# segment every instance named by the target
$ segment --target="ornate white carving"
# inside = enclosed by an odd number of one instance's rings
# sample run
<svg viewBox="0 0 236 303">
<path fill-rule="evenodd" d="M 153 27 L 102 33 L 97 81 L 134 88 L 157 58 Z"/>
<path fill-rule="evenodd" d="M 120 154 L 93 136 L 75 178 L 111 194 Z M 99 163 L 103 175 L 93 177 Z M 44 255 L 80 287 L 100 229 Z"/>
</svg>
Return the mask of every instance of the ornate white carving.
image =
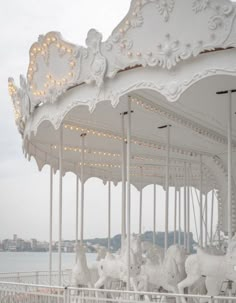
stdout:
<svg viewBox="0 0 236 303">
<path fill-rule="evenodd" d="M 138 64 L 145 66 L 147 65 L 152 66 L 158 65 L 164 68 L 171 69 L 180 61 L 198 56 L 202 52 L 212 50 L 219 48 L 225 48 L 235 44 L 235 42 L 226 43 L 227 39 L 231 30 L 235 15 L 235 9 L 233 3 L 227 0 L 202 0 L 182 1 L 177 4 L 173 1 L 144 0 L 145 1 L 135 1 L 126 17 L 113 33 L 106 43 L 109 45 L 109 50 L 113 50 L 115 64 L 110 60 L 108 67 L 108 77 L 113 77 L 121 69 Z M 153 6 L 157 6 L 158 10 L 163 16 L 164 22 L 159 18 L 156 18 Z M 186 27 L 185 18 L 189 20 L 194 20 L 190 31 L 186 31 Z M 127 48 L 122 41 L 127 39 L 132 41 L 128 44 L 132 47 Z M 123 57 L 120 56 L 119 48 L 122 48 Z M 174 14 L 173 18 L 170 18 L 170 13 Z M 199 14 L 204 11 L 206 14 Z M 158 31 L 151 31 L 156 28 Z M 116 62 L 121 62 L 118 66 Z M 119 60 L 116 59 L 119 55 Z"/>
<path fill-rule="evenodd" d="M 21 105 L 25 107 L 18 109 L 16 101 L 14 106 L 21 115 L 23 110 L 23 121 L 27 120 L 29 113 L 33 112 L 35 107 L 47 103 L 53 103 L 69 88 L 85 82 L 90 83 L 95 82 L 98 88 L 92 97 L 81 100 L 83 104 L 87 103 L 92 111 L 100 99 L 99 94 L 103 89 L 103 83 L 116 75 L 119 71 L 132 68 L 134 66 L 160 66 L 164 69 L 173 69 L 181 61 L 194 57 L 207 50 L 229 47 L 236 44 L 233 35 L 227 40 L 232 30 L 232 25 L 235 18 L 235 9 L 233 3 L 227 0 L 184 0 L 180 1 L 168 0 L 133 0 L 130 10 L 106 42 L 102 43 L 102 35 L 93 29 L 89 31 L 86 41 L 87 48 L 74 45 L 63 40 L 59 33 L 51 32 L 44 36 L 40 36 L 38 41 L 30 48 L 30 62 L 28 72 L 28 83 L 22 79 L 20 91 L 14 86 L 13 79 L 10 83 L 15 90 L 14 100 L 22 100 Z M 144 80 L 116 89 L 111 89 L 109 95 L 114 105 L 118 102 L 120 95 L 130 89 L 149 88 L 158 91 L 170 101 L 176 101 L 188 87 L 207 76 L 221 73 L 226 74 L 226 69 L 222 68 L 215 69 L 211 67 L 195 73 L 181 81 L 176 77 L 163 82 L 161 78 L 157 81 Z M 54 116 L 51 120 L 54 125 L 58 126 L 66 111 Z M 186 20 L 195 20 L 191 25 L 191 30 L 186 31 Z M 236 72 L 232 68 L 232 73 Z"/>
<path fill-rule="evenodd" d="M 192 7 L 194 12 L 197 13 L 202 11 L 206 9 L 207 8 L 208 8 L 210 1 L 211 0 L 194 0 L 193 3 Z"/>
<path fill-rule="evenodd" d="M 102 36 L 100 33 L 93 29 L 91 29 L 88 33 L 87 37 L 86 42 L 88 49 L 92 52 L 93 56 L 92 62 L 90 64 L 90 71 L 89 75 L 85 81 L 90 84 L 94 80 L 99 87 L 103 84 L 104 77 L 106 70 L 106 59 L 101 53 L 101 46 Z"/>
<path fill-rule="evenodd" d="M 13 78 L 9 78 L 8 81 L 9 92 L 11 96 L 13 102 L 15 118 L 15 121 L 20 133 L 23 134 L 25 128 L 25 124 L 30 114 L 30 104 L 29 89 L 25 79 L 24 76 L 20 75 L 20 89 L 16 86 Z"/>
<path fill-rule="evenodd" d="M 52 103 L 56 101 L 59 96 L 69 87 L 75 83 L 75 81 L 79 79 L 80 75 L 81 60 L 84 54 L 83 49 L 64 41 L 59 33 L 55 32 L 51 32 L 43 36 L 39 36 L 38 42 L 33 44 L 30 50 L 30 62 L 27 75 L 29 85 L 32 96 L 31 100 L 33 108 L 38 105 L 38 104 L 48 102 Z"/>
<path fill-rule="evenodd" d="M 173 0 L 150 0 L 153 2 L 157 2 L 156 5 L 160 14 L 163 15 L 164 20 L 167 21 L 169 20 L 170 14 L 173 10 L 174 9 L 175 1 Z"/>
</svg>

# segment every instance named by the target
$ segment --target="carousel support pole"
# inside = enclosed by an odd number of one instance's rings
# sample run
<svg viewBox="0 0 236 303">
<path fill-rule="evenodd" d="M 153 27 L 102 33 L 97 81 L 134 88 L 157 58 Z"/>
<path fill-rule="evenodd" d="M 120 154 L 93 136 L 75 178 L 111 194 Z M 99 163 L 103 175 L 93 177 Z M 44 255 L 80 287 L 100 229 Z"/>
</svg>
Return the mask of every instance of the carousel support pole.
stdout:
<svg viewBox="0 0 236 303">
<path fill-rule="evenodd" d="M 139 234 L 141 237 L 142 233 L 142 205 L 143 193 L 143 189 L 140 189 L 140 197 L 139 212 Z"/>
<path fill-rule="evenodd" d="M 78 227 L 79 223 L 78 219 L 79 213 L 79 178 L 77 173 L 76 176 L 76 228 L 75 235 L 76 241 L 75 239 L 76 247 L 76 249 L 78 245 L 78 241 L 79 229 Z M 76 254 L 76 263 L 77 261 L 77 252 Z"/>
<path fill-rule="evenodd" d="M 167 141 L 166 160 L 166 179 L 165 186 L 166 192 L 165 216 L 165 252 L 167 251 L 168 245 L 168 241 L 169 223 L 169 175 L 170 157 L 170 129 L 171 125 L 166 125 L 167 133 Z"/>
<path fill-rule="evenodd" d="M 127 128 L 127 174 L 127 253 L 127 289 L 129 292 L 130 288 L 130 247 L 131 227 L 131 221 L 130 223 L 131 215 L 131 186 L 130 171 L 131 151 L 131 102 L 128 98 L 128 111 L 127 115 L 128 119 Z"/>
<path fill-rule="evenodd" d="M 153 246 L 155 246 L 156 242 L 156 184 L 154 184 L 153 191 L 154 189 L 153 194 L 154 195 L 153 198 L 154 198 L 153 201 Z"/>
<path fill-rule="evenodd" d="M 126 149 L 127 145 L 125 136 L 124 119 L 124 113 L 121 114 L 121 119 L 122 137 L 122 167 L 121 165 L 122 171 L 122 209 L 121 228 L 121 240 L 122 248 L 124 243 L 126 234 Z"/>
<path fill-rule="evenodd" d="M 110 249 L 111 235 L 111 181 L 108 181 L 108 250 L 110 253 Z"/>
<path fill-rule="evenodd" d="M 190 254 L 190 168 L 188 165 L 187 174 L 187 253 Z"/>
<path fill-rule="evenodd" d="M 53 169 L 51 165 L 50 170 L 50 212 L 49 235 L 49 285 L 53 284 L 52 283 L 52 227 L 53 203 Z"/>
<path fill-rule="evenodd" d="M 61 252 L 62 234 L 62 190 L 63 178 L 63 174 L 62 169 L 63 169 L 62 165 L 63 151 L 63 124 L 62 124 L 59 131 L 59 155 L 59 240 L 58 244 L 59 266 L 59 286 L 61 286 L 62 265 Z"/>
<path fill-rule="evenodd" d="M 228 94 L 228 242 L 230 243 L 232 236 L 232 189 L 232 91 L 229 91 Z"/>
<path fill-rule="evenodd" d="M 211 223 L 210 238 L 210 245 L 213 246 L 213 223 L 214 207 L 214 189 L 212 190 L 212 194 L 211 209 Z"/>
<path fill-rule="evenodd" d="M 86 133 L 82 133 L 81 136 L 81 202 L 80 219 L 80 243 L 81 247 L 83 245 L 84 229 L 84 144 Z"/>
<path fill-rule="evenodd" d="M 178 244 L 181 245 L 181 188 L 179 188 L 179 197 L 178 201 L 179 203 L 178 207 L 179 205 L 178 210 Z"/>
<path fill-rule="evenodd" d="M 203 247 L 203 198 L 202 187 L 203 183 L 202 176 L 203 178 L 202 173 L 202 155 L 200 155 L 200 206 L 199 204 L 200 208 L 200 223 L 199 221 L 200 225 L 200 247 Z"/>
<path fill-rule="evenodd" d="M 207 239 L 208 235 L 208 195 L 206 192 L 205 199 L 205 247 L 207 247 L 208 243 Z"/>
<path fill-rule="evenodd" d="M 177 234 L 176 230 L 177 220 L 177 192 L 176 179 L 175 182 L 175 189 L 174 198 L 175 196 L 174 200 L 175 198 L 174 203 L 174 245 L 176 245 L 177 241 Z"/>
<path fill-rule="evenodd" d="M 232 93 L 236 92 L 235 88 L 234 90 L 224 91 L 217 92 L 217 94 L 221 95 L 226 94 L 228 95 L 228 118 L 227 116 L 228 124 L 227 130 L 228 144 L 228 197 L 227 201 L 228 211 L 228 240 L 230 243 L 232 236 Z"/>
<path fill-rule="evenodd" d="M 187 172 L 186 161 L 184 164 L 184 248 L 187 249 L 187 235 L 186 237 L 187 229 L 187 199 L 186 184 L 187 180 L 186 182 L 186 176 Z"/>
</svg>

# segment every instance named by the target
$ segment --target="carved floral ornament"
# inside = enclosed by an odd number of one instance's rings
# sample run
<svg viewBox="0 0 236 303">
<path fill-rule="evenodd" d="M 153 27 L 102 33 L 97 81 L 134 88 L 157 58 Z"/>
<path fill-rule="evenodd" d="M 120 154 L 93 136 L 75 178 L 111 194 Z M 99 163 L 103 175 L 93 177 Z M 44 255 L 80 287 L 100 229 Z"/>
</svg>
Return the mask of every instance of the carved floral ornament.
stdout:
<svg viewBox="0 0 236 303">
<path fill-rule="evenodd" d="M 101 89 L 106 78 L 112 78 L 120 71 L 136 65 L 149 66 L 153 67 L 158 66 L 170 70 L 181 61 L 198 56 L 201 52 L 218 48 L 224 48 L 235 45 L 236 41 L 227 42 L 227 38 L 232 30 L 232 26 L 235 16 L 235 8 L 232 2 L 225 0 L 133 0 L 128 14 L 113 33 L 108 40 L 102 43 L 102 35 L 93 29 L 89 31 L 86 41 L 87 48 L 75 45 L 63 40 L 60 34 L 56 32 L 50 32 L 44 36 L 40 36 L 37 42 L 33 44 L 30 50 L 30 59 L 26 82 L 21 79 L 21 88 L 16 87 L 12 78 L 9 82 L 9 86 L 16 112 L 16 122 L 22 116 L 21 121 L 25 122 L 36 107 L 44 103 L 53 103 L 66 91 L 75 85 L 86 83 L 91 85 L 95 83 L 97 87 Z M 182 90 L 173 81 L 161 90 L 168 91 L 169 95 L 181 96 Z M 184 19 L 189 14 L 197 22 L 191 30 L 187 31 L 183 27 L 183 23 L 175 21 Z M 153 31 L 149 19 L 153 20 L 160 30 L 157 32 Z M 142 43 L 146 36 L 150 36 L 147 43 Z M 152 18 L 147 18 L 147 13 L 151 14 Z M 177 36 L 178 30 L 182 34 Z M 95 102 L 98 97 L 94 96 Z M 181 9 L 186 7 L 186 10 Z"/>
<path fill-rule="evenodd" d="M 231 46 L 225 43 L 232 28 L 233 21 L 235 16 L 235 8 L 233 3 L 227 0 L 192 0 L 177 2 L 173 0 L 141 0 L 137 1 L 133 1 L 131 7 L 130 11 L 124 20 L 113 33 L 106 43 L 106 48 L 109 52 L 113 49 L 118 50 L 123 56 L 125 63 L 129 61 L 135 64 L 154 66 L 158 65 L 164 68 L 170 69 L 176 65 L 179 61 L 189 59 L 191 56 L 195 57 L 202 52 L 219 48 L 225 48 Z M 144 46 L 140 40 L 142 34 L 144 39 L 146 35 L 153 37 Z M 151 13 L 157 15 L 155 24 L 150 21 L 148 17 Z M 186 25 L 184 19 L 191 20 L 191 30 L 186 31 Z M 153 8 L 153 4 L 157 9 L 158 13 L 163 17 L 163 23 Z M 156 36 L 151 35 L 150 32 L 153 28 L 157 28 Z M 137 28 L 140 28 L 140 38 L 136 37 Z M 176 34 L 176 28 L 181 34 L 181 40 Z M 172 22 L 171 15 L 175 13 L 175 21 Z M 148 4 L 152 12 L 147 13 Z M 115 70 L 110 73 L 112 77 L 117 71 Z M 135 39 L 132 38 L 134 32 Z"/>
</svg>

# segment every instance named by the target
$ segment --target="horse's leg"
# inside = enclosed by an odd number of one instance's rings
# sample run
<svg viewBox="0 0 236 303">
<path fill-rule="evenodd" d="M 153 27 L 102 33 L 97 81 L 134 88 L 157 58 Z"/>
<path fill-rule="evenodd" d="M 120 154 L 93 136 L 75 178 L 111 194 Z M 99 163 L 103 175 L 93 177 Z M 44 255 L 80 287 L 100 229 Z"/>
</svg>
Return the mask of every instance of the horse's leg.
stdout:
<svg viewBox="0 0 236 303">
<path fill-rule="evenodd" d="M 105 285 L 106 281 L 106 277 L 105 276 L 101 276 L 97 282 L 95 283 L 94 288 L 97 288 L 98 289 Z M 101 292 L 95 291 L 95 296 L 99 301 L 99 296 L 100 298 L 99 294 L 101 294 Z"/>
<path fill-rule="evenodd" d="M 167 290 L 172 292 L 173 293 L 178 294 L 179 292 L 177 285 L 168 285 L 168 286 Z M 176 297 L 176 303 L 180 303 L 180 297 Z"/>
<path fill-rule="evenodd" d="M 98 289 L 102 287 L 105 283 L 107 278 L 105 276 L 101 276 L 97 282 L 95 283 L 94 287 Z"/>
<path fill-rule="evenodd" d="M 206 277 L 205 282 L 206 287 L 207 291 L 207 294 L 205 295 L 211 296 L 215 296 L 219 295 L 220 289 L 223 282 L 223 280 L 222 278 L 220 279 L 210 277 Z M 207 302 L 209 300 L 200 299 L 200 302 L 203 303 Z"/>
<path fill-rule="evenodd" d="M 199 275 L 188 275 L 184 280 L 177 284 L 178 288 L 180 294 L 184 294 L 184 288 L 191 286 L 195 283 L 197 282 L 200 277 Z M 186 299 L 183 297 L 181 297 L 181 299 L 182 303 L 186 303 Z"/>
</svg>

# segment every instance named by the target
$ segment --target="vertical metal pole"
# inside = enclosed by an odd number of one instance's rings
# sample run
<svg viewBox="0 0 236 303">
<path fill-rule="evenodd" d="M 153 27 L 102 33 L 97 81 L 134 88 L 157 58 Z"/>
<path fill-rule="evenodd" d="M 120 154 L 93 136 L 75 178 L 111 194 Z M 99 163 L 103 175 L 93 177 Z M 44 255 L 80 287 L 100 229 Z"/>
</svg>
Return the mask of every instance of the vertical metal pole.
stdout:
<svg viewBox="0 0 236 303">
<path fill-rule="evenodd" d="M 75 240 L 76 244 L 76 249 L 78 245 L 79 229 L 79 225 L 78 227 L 79 223 L 78 219 L 79 213 L 79 178 L 77 173 L 76 178 L 76 229 L 75 234 L 76 242 Z M 77 260 L 77 252 L 76 254 L 76 262 Z M 77 251 L 77 250 L 78 249 L 74 250 Z"/>
<path fill-rule="evenodd" d="M 176 178 L 175 181 L 175 185 L 174 200 L 174 245 L 176 245 L 177 241 L 177 234 L 176 230 L 177 220 L 177 189 Z"/>
<path fill-rule="evenodd" d="M 59 154 L 59 241 L 58 246 L 59 264 L 59 286 L 61 286 L 61 280 L 62 268 L 61 251 L 62 245 L 61 247 L 62 241 L 62 187 L 63 179 L 62 181 L 63 175 L 63 171 L 62 173 L 63 166 L 62 168 L 63 148 L 63 124 L 62 124 L 59 131 Z"/>
<path fill-rule="evenodd" d="M 143 194 L 143 190 L 141 187 L 140 192 L 140 197 L 139 212 L 139 235 L 143 234 L 142 233 L 142 204 Z"/>
<path fill-rule="evenodd" d="M 214 189 L 212 190 L 212 194 L 211 209 L 211 223 L 210 238 L 210 243 L 212 247 L 213 245 L 213 222 L 214 206 Z"/>
<path fill-rule="evenodd" d="M 108 251 L 110 251 L 111 234 L 111 181 L 108 181 Z"/>
<path fill-rule="evenodd" d="M 187 174 L 186 165 L 186 161 L 184 164 L 184 248 L 187 249 L 187 235 L 186 237 L 187 229 L 187 199 L 186 182 L 187 182 L 186 179 L 186 172 Z"/>
<path fill-rule="evenodd" d="M 130 170 L 131 150 L 131 104 L 129 99 L 128 101 L 128 113 L 127 142 L 127 274 L 128 272 L 127 279 L 127 289 L 129 292 L 130 288 L 130 245 L 131 227 L 130 229 L 131 223 L 130 221 L 131 217 L 131 189 Z"/>
<path fill-rule="evenodd" d="M 231 202 L 232 196 L 232 93 L 230 90 L 228 93 L 228 139 L 228 239 L 229 243 L 230 243 L 232 236 L 232 200 Z"/>
<path fill-rule="evenodd" d="M 208 195 L 206 192 L 205 199 L 205 246 L 206 248 L 208 244 L 207 240 L 208 234 Z"/>
<path fill-rule="evenodd" d="M 202 221 L 203 217 L 203 209 L 202 192 L 202 181 L 203 183 L 202 178 L 202 155 L 200 155 L 200 223 L 199 221 L 200 225 L 200 247 L 203 247 L 203 219 Z"/>
<path fill-rule="evenodd" d="M 51 165 L 50 170 L 50 213 L 49 234 L 49 285 L 53 284 L 52 283 L 52 226 L 53 202 L 53 169 Z"/>
<path fill-rule="evenodd" d="M 81 135 L 81 202 L 80 219 L 80 243 L 81 247 L 83 245 L 84 229 L 84 143 L 86 134 L 84 133 L 82 134 Z"/>
<path fill-rule="evenodd" d="M 153 191 L 154 189 L 153 193 L 154 197 L 153 195 L 153 245 L 157 244 L 156 243 L 156 184 L 154 184 Z"/>
<path fill-rule="evenodd" d="M 122 247 L 124 242 L 126 233 L 126 144 L 125 139 L 124 120 L 124 115 L 122 112 L 121 116 L 121 120 L 122 136 L 122 178 L 122 205 L 121 232 L 121 241 Z"/>
<path fill-rule="evenodd" d="M 188 165 L 187 174 L 187 252 L 189 255 L 190 251 L 190 170 Z"/>
<path fill-rule="evenodd" d="M 178 220 L 179 218 L 178 225 L 178 244 L 181 245 L 181 188 L 179 188 L 179 205 L 178 209 L 179 207 L 178 213 L 179 217 Z"/>
<path fill-rule="evenodd" d="M 167 125 L 167 142 L 166 167 L 166 182 L 165 186 L 166 190 L 166 194 L 165 217 L 165 252 L 167 251 L 168 245 L 168 240 L 169 222 L 169 176 L 170 152 L 170 127 L 171 126 Z"/>
</svg>

